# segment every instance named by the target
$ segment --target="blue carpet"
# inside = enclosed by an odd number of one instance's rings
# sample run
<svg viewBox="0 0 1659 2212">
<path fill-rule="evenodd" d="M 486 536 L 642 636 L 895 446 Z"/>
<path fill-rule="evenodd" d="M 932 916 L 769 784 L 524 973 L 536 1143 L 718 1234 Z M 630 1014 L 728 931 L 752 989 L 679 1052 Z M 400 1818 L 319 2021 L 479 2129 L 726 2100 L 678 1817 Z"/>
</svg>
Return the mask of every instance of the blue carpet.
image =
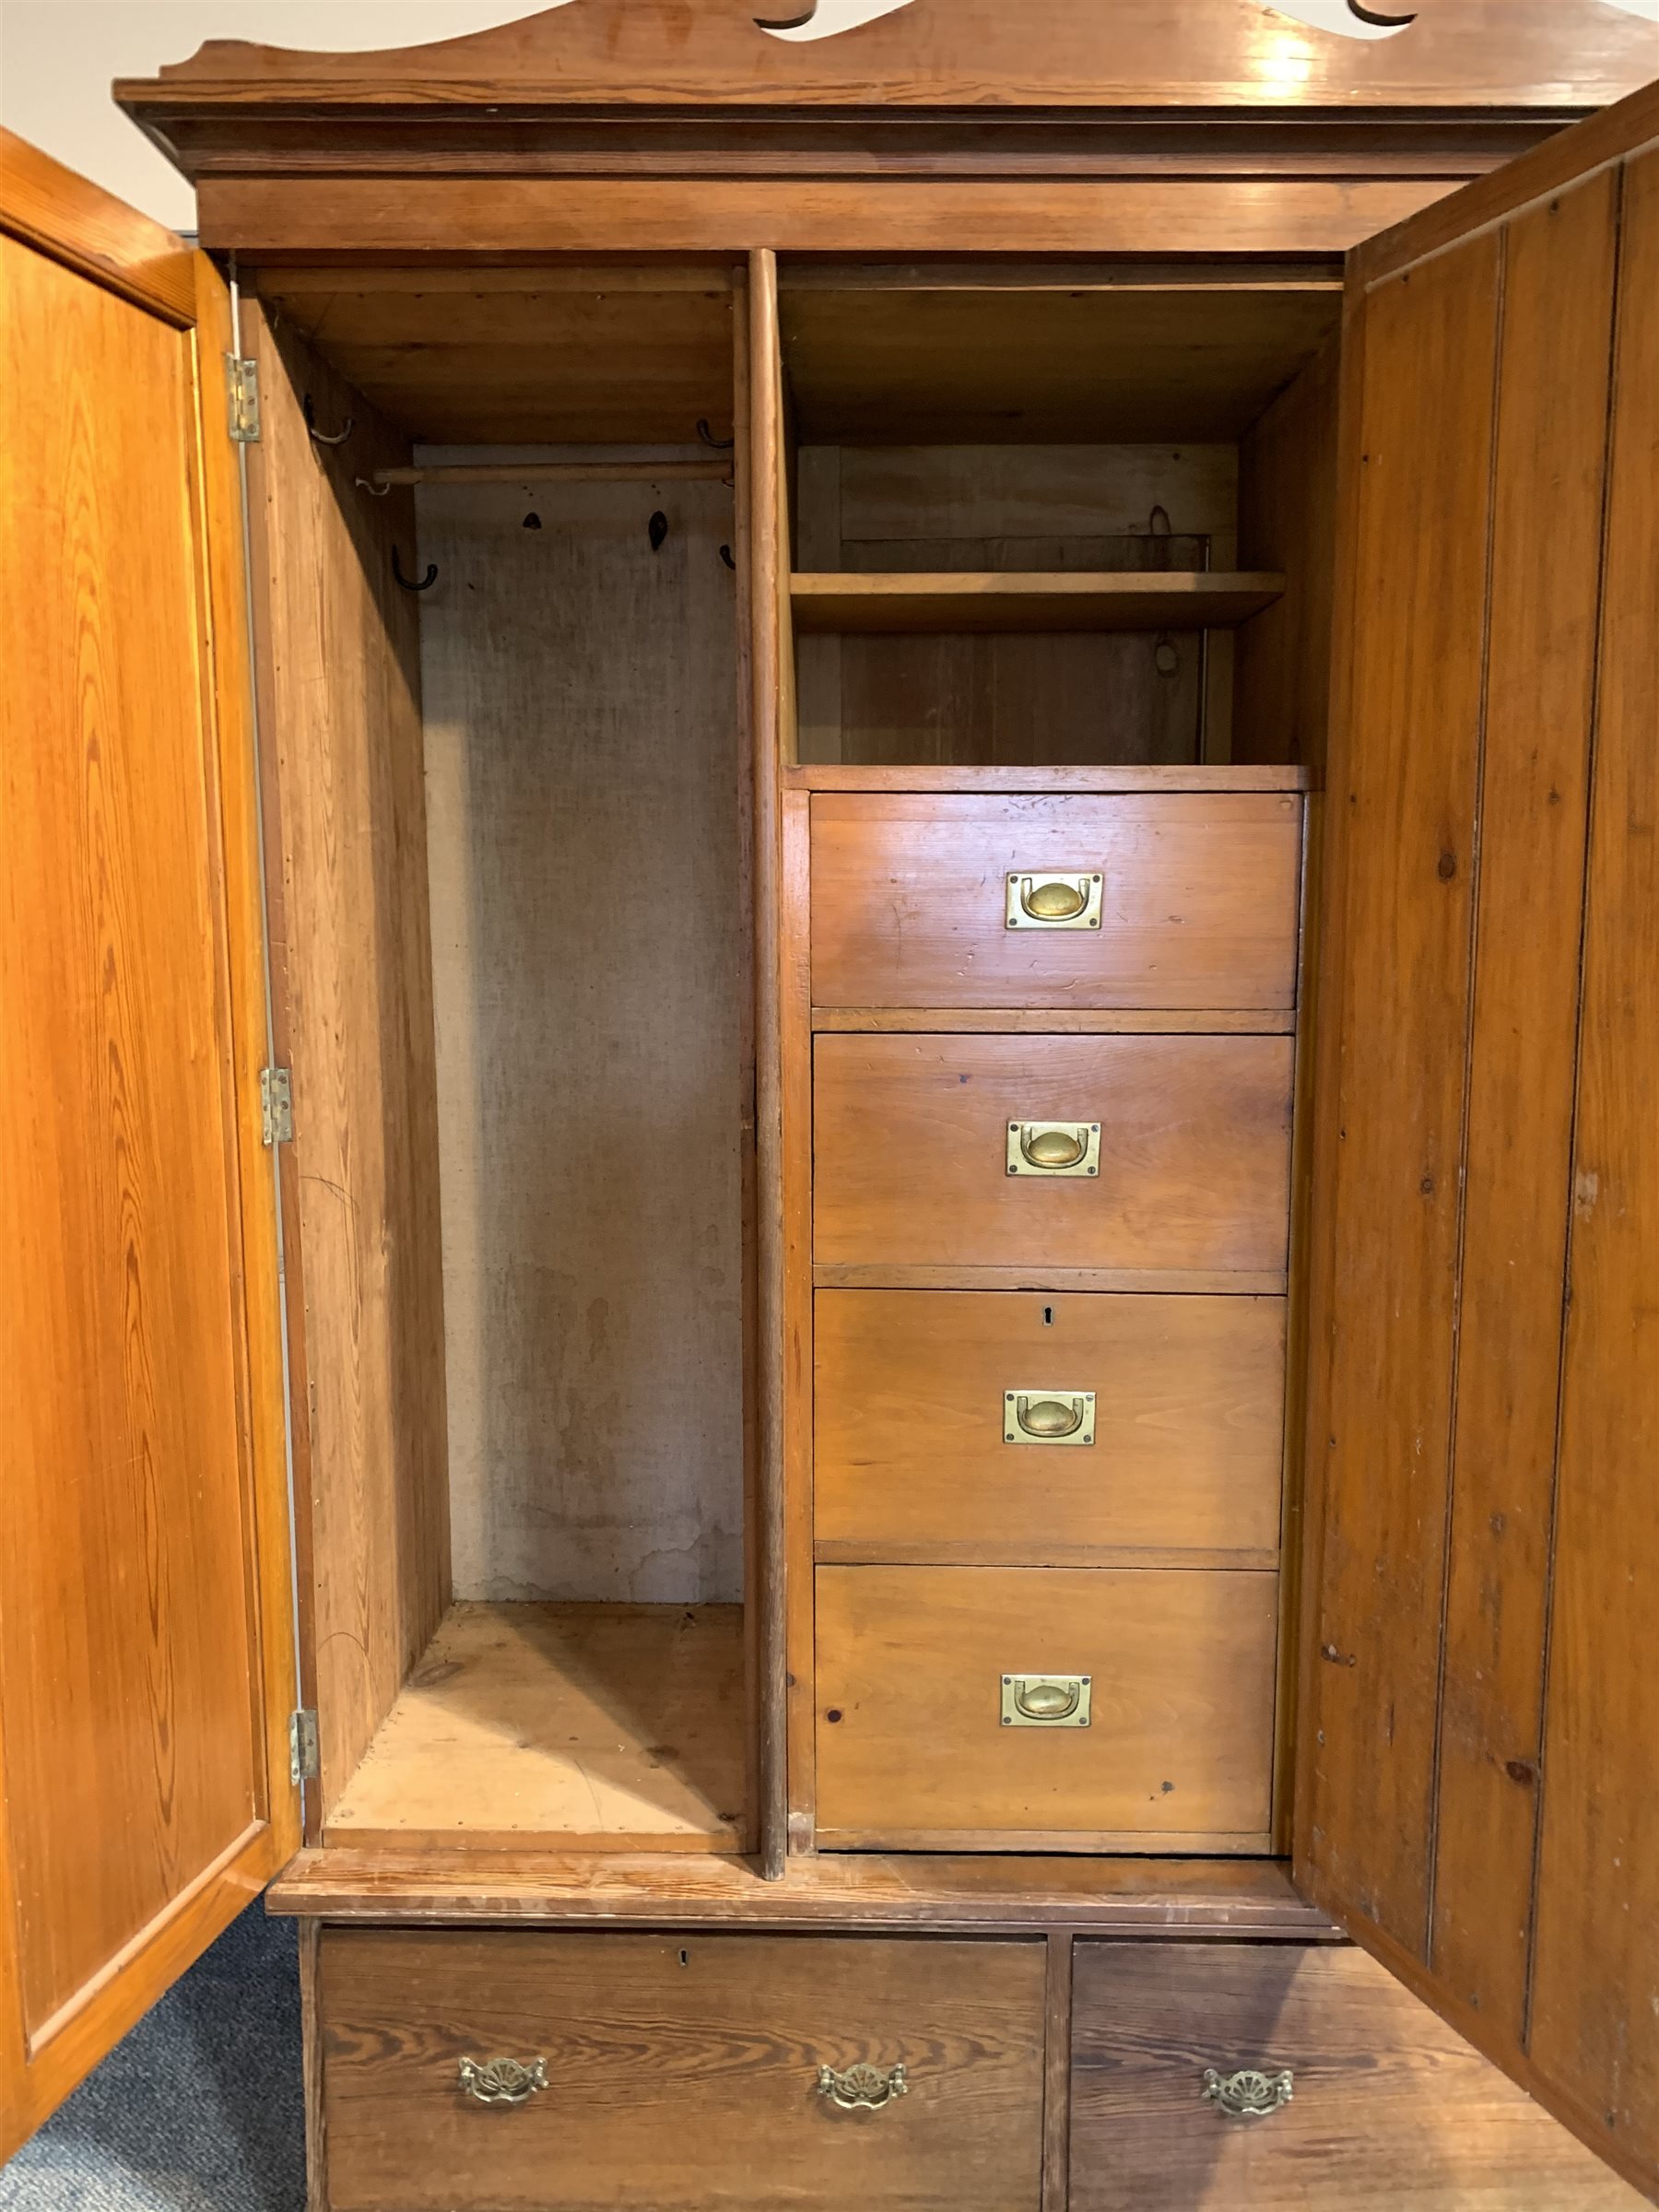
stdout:
<svg viewBox="0 0 1659 2212">
<path fill-rule="evenodd" d="M 0 2212 L 304 2212 L 303 2115 L 295 1924 L 270 1920 L 258 1903 L 248 1910 L 76 2090 L 47 2126 L 0 2171 Z"/>
</svg>

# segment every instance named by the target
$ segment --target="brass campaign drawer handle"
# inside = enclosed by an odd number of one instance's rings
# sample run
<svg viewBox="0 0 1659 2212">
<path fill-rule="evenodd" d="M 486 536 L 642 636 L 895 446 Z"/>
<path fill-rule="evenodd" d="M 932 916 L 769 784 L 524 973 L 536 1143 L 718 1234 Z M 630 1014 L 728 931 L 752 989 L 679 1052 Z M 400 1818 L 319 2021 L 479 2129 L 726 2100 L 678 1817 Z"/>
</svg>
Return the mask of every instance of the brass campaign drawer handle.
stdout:
<svg viewBox="0 0 1659 2212">
<path fill-rule="evenodd" d="M 481 2061 L 464 2056 L 459 2063 L 459 2084 L 465 2095 L 474 2101 L 489 2106 L 519 2105 L 548 2088 L 546 2058 L 538 2057 L 523 2061 L 505 2056 Z"/>
<path fill-rule="evenodd" d="M 1004 1674 L 1001 1678 L 1001 1725 L 1087 1728 L 1090 1724 L 1092 1677 L 1047 1674 Z"/>
<path fill-rule="evenodd" d="M 1007 1125 L 1006 1162 L 1009 1175 L 1043 1175 L 1053 1177 L 1078 1177 L 1098 1175 L 1100 1124 L 1038 1121 L 1011 1121 Z"/>
<path fill-rule="evenodd" d="M 1204 2070 L 1202 2100 L 1214 2102 L 1224 2115 L 1247 2119 L 1265 2116 L 1293 2100 L 1293 2071 L 1288 2068 L 1271 2073 L 1255 2069 L 1241 2069 L 1225 2077 L 1213 2067 Z"/>
<path fill-rule="evenodd" d="M 1045 1446 L 1093 1445 L 1095 1439 L 1095 1395 L 1094 1392 L 1031 1391 L 1005 1393 L 1005 1441 L 1009 1443 Z"/>
<path fill-rule="evenodd" d="M 885 2069 L 867 2062 L 860 2062 L 842 2072 L 822 2064 L 818 2071 L 818 2093 L 841 2110 L 880 2110 L 909 2091 L 905 2066 L 902 2062 Z"/>
<path fill-rule="evenodd" d="M 1100 929 L 1101 915 L 1102 877 L 1098 871 L 1013 871 L 1006 877 L 1006 927 L 1010 928 L 1065 930 Z"/>
</svg>

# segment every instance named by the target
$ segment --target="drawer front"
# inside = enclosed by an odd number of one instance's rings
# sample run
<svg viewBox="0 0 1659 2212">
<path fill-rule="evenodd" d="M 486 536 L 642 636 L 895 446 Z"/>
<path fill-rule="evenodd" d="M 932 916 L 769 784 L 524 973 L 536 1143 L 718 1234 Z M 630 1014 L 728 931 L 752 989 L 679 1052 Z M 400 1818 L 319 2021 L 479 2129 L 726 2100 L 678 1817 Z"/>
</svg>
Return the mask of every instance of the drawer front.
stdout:
<svg viewBox="0 0 1659 2212">
<path fill-rule="evenodd" d="M 1074 1268 L 1268 1277 L 1250 1288 L 1278 1288 L 1287 1263 L 1292 1053 L 1288 1037 L 1034 1036 L 821 1035 L 815 1043 L 814 1262 L 821 1266 L 975 1268 Z M 1009 1171 L 1013 1125 L 1023 1135 L 1043 1124 L 1098 1146 L 1098 1172 Z"/>
<path fill-rule="evenodd" d="M 1264 1850 L 1268 1846 L 1277 1576 L 1269 1571 L 830 1566 L 817 1571 L 818 1827 L 823 1845 L 958 1849 L 994 1847 Z M 1004 1677 L 1089 1679 L 1088 1725 L 1004 1724 Z"/>
<path fill-rule="evenodd" d="M 773 2207 L 903 2207 L 905 2212 L 1037 2212 L 1041 2171 L 1044 1955 L 1041 1942 L 326 1929 L 318 1983 L 330 2212 L 585 2212 L 598 2206 L 650 2212 L 772 2212 Z M 514 2103 L 478 2103 L 461 2086 L 461 2064 L 500 2058 L 544 2065 L 547 2085 Z M 820 2065 L 844 2076 L 856 2065 L 904 2069 L 904 2092 L 849 2110 L 819 2090 Z"/>
<path fill-rule="evenodd" d="M 1070 2212 L 1636 2212 L 1641 2198 L 1363 1951 L 1341 1947 L 1081 1943 L 1075 1952 Z M 1224 2086 L 1241 2069 L 1290 2077 L 1291 2101 L 1253 2117 L 1233 2116 L 1204 2095 L 1207 2070 Z"/>
<path fill-rule="evenodd" d="M 1170 1563 L 1275 1563 L 1279 1541 L 1286 1310 L 1278 1298 L 837 1290 L 819 1291 L 815 1301 L 815 1533 L 820 1559 L 899 1562 L 1086 1565 L 1104 1555 L 1174 1554 Z"/>
<path fill-rule="evenodd" d="M 811 815 L 812 998 L 823 1007 L 1023 1007 L 1289 1011 L 1294 1006 L 1302 801 L 1286 794 L 1189 794 L 1138 796 L 815 796 Z M 1083 884 L 1082 911 L 1065 914 Z"/>
</svg>

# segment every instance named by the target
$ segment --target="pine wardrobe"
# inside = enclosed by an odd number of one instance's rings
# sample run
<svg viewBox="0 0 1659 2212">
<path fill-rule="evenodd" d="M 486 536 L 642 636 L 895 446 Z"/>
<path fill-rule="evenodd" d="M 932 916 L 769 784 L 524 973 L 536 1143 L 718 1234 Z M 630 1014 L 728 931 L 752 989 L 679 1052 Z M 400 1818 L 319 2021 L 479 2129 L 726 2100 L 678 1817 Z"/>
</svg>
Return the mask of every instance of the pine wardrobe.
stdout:
<svg viewBox="0 0 1659 2212">
<path fill-rule="evenodd" d="M 1 144 L 0 1402 L 9 1527 L 0 1568 L 0 2150 L 15 2147 L 248 1900 L 300 1920 L 312 2212 L 1175 2212 L 1317 2206 L 1572 2212 L 1659 2198 L 1659 29 L 1616 0 L 1425 0 L 1417 18 L 1258 0 L 911 0 L 863 27 L 759 21 L 729 0 L 579 0 L 442 45 L 356 55 L 218 43 L 115 97 L 198 187 L 197 249 L 10 138 Z"/>
</svg>

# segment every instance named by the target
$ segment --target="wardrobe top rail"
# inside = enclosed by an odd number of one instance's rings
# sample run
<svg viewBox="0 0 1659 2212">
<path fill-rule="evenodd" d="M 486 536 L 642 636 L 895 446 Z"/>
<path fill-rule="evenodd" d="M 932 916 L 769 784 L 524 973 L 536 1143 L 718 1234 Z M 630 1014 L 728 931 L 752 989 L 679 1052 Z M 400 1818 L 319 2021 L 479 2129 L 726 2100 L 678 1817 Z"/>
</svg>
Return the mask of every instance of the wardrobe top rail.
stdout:
<svg viewBox="0 0 1659 2212">
<path fill-rule="evenodd" d="M 687 106 L 1088 111 L 1503 109 L 1552 112 L 1602 106 L 1653 76 L 1653 29 L 1617 0 L 1422 0 L 1397 28 L 1340 1 L 1112 0 L 902 0 L 884 17 L 839 33 L 814 30 L 816 6 L 784 10 L 780 23 L 751 0 L 576 0 L 526 18 L 429 45 L 357 53 L 309 53 L 217 40 L 156 78 L 118 84 L 117 99 L 153 126 L 211 100 L 240 109 L 497 107 L 513 115 L 599 103 L 629 110 Z"/>
</svg>

